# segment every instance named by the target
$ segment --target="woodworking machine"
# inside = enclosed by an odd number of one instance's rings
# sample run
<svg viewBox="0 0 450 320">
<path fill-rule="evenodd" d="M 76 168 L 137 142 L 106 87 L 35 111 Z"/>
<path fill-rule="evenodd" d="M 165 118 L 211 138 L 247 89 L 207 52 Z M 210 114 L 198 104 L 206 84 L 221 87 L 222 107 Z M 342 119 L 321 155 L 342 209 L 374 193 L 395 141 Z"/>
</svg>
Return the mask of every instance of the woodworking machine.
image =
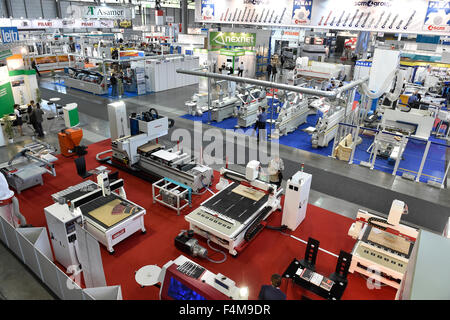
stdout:
<svg viewBox="0 0 450 320">
<path fill-rule="evenodd" d="M 358 272 L 380 282 L 398 289 L 405 273 L 409 259 L 415 242 L 418 235 L 418 230 L 400 223 L 402 214 L 407 214 L 408 210 L 407 206 L 404 202 L 394 199 L 387 219 L 381 217 L 367 212 L 363 210 L 359 210 L 355 221 L 349 229 L 348 235 L 357 240 L 352 252 L 353 256 L 349 272 Z"/>
</svg>

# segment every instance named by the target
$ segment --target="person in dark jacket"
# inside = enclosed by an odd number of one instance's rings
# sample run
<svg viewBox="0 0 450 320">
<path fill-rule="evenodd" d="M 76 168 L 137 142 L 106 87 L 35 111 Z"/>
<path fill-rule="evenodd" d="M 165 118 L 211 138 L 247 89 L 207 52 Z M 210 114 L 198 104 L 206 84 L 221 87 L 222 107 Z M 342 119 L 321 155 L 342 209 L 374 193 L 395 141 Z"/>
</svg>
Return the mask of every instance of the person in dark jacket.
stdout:
<svg viewBox="0 0 450 320">
<path fill-rule="evenodd" d="M 33 59 L 31 63 L 32 68 L 34 69 L 39 77 L 41 77 L 41 75 L 36 65 L 36 63 L 34 59 Z"/>
<path fill-rule="evenodd" d="M 44 112 L 43 111 L 40 107 L 40 105 L 38 102 L 33 109 L 33 110 L 30 117 L 31 118 L 31 122 L 34 128 L 38 135 L 38 137 L 44 137 L 43 126 L 42 128 L 43 116 Z"/>
<path fill-rule="evenodd" d="M 286 300 L 286 295 L 281 291 L 279 287 L 280 287 L 282 278 L 279 274 L 273 274 L 271 277 L 271 285 L 263 285 L 260 290 L 258 297 L 259 300 Z"/>
<path fill-rule="evenodd" d="M 110 78 L 111 88 L 112 88 L 111 93 L 112 96 L 114 97 L 118 95 L 118 92 L 117 87 L 118 89 L 117 82 L 117 78 L 116 78 L 114 73 L 113 73 Z"/>
<path fill-rule="evenodd" d="M 269 64 L 267 66 L 267 78 L 270 82 L 271 78 L 272 70 L 272 66 L 273 65 Z"/>
<path fill-rule="evenodd" d="M 259 143 L 261 136 L 264 141 L 265 139 L 267 116 L 265 112 L 265 108 L 263 107 L 262 106 L 261 111 L 258 115 L 258 119 L 257 122 L 258 128 L 257 139 L 258 143 Z"/>
</svg>

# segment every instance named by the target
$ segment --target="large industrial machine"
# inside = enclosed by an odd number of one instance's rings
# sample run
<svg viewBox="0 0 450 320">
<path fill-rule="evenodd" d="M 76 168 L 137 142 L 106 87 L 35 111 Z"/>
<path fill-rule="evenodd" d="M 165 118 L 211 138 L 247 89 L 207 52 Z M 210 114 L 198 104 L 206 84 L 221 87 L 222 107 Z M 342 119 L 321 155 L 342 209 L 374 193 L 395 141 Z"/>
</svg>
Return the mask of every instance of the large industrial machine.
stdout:
<svg viewBox="0 0 450 320">
<path fill-rule="evenodd" d="M 53 155 L 56 151 L 54 148 L 44 143 L 38 142 L 34 142 L 24 146 L 22 150 L 14 156 L 11 160 L 0 165 L 0 172 L 4 174 L 9 185 L 16 190 L 19 195 L 25 189 L 38 185 L 43 185 L 43 174 L 48 173 L 55 177 L 56 174 L 53 162 L 57 161 L 57 158 Z"/>
<path fill-rule="evenodd" d="M 192 96 L 191 100 L 187 101 L 186 101 L 185 105 L 187 108 L 188 114 L 192 115 L 193 116 L 201 116 L 204 112 L 208 111 L 208 94 L 206 93 L 197 93 Z"/>
<path fill-rule="evenodd" d="M 109 252 L 113 255 L 115 245 L 140 230 L 145 234 L 144 217 L 146 210 L 133 202 L 127 200 L 124 188 L 124 181 L 120 179 L 110 182 L 106 172 L 101 172 L 97 177 L 97 183 L 88 180 L 51 195 L 55 203 L 44 209 L 56 260 L 65 266 L 76 265 L 76 242 L 75 223 L 82 225 L 87 231 L 106 247 Z"/>
<path fill-rule="evenodd" d="M 408 209 L 406 204 L 399 200 L 394 200 L 391 207 L 388 218 L 386 219 L 363 210 L 359 210 L 357 214 L 356 221 L 350 228 L 348 234 L 357 241 L 352 251 L 353 256 L 349 271 L 353 273 L 355 271 L 367 276 L 375 280 L 398 289 L 405 273 L 409 259 L 413 249 L 414 244 L 418 235 L 418 230 L 400 223 L 401 216 L 408 213 Z"/>
<path fill-rule="evenodd" d="M 161 284 L 159 296 L 161 300 L 248 300 L 248 289 L 244 287 L 241 288 L 237 287 L 235 281 L 221 274 L 215 274 L 184 256 L 180 255 L 177 259 L 169 261 L 163 266 L 159 276 L 159 281 Z"/>
<path fill-rule="evenodd" d="M 237 127 L 247 128 L 252 125 L 257 121 L 258 111 L 259 107 L 267 107 L 266 91 L 258 88 L 254 88 L 247 91 L 246 89 L 244 93 L 240 93 L 236 96 L 240 99 L 242 103 L 237 113 L 238 118 Z"/>
<path fill-rule="evenodd" d="M 327 147 L 330 141 L 335 137 L 338 130 L 339 124 L 344 118 L 345 114 L 345 108 L 337 106 L 335 107 L 331 107 L 327 113 L 322 117 L 320 117 L 312 134 L 311 141 L 313 148 L 322 147 Z"/>
<path fill-rule="evenodd" d="M 162 144 L 158 143 L 158 138 L 167 135 L 169 127 L 169 118 L 159 115 L 155 109 L 150 109 L 150 111 L 139 114 L 132 114 L 128 120 L 122 118 L 121 124 L 128 129 L 128 125 L 123 125 L 123 122 L 130 122 L 130 135 L 121 136 L 112 142 L 112 153 L 111 164 L 123 169 L 127 169 L 130 173 L 160 178 L 168 178 L 192 188 L 192 192 L 197 192 L 202 189 L 211 185 L 213 180 L 213 170 L 209 167 L 197 163 L 193 157 L 181 149 L 169 148 Z M 125 109 L 125 104 L 116 104 L 118 103 L 107 106 L 116 110 L 118 114 L 127 114 L 121 109 Z M 97 160 L 102 161 L 109 160 L 98 158 L 107 151 L 97 155 Z M 111 124 L 112 128 L 117 121 Z"/>
<path fill-rule="evenodd" d="M 277 190 L 276 186 L 259 179 L 259 175 L 260 165 L 259 161 L 253 160 L 247 164 L 245 175 L 225 168 L 221 168 L 222 182 L 226 181 L 219 192 L 204 202 L 195 210 L 184 217 L 190 224 L 190 229 L 199 235 L 227 249 L 231 255 L 235 256 L 246 247 L 251 240 L 264 228 L 265 224 L 264 220 L 273 212 L 281 207 L 279 201 L 282 190 L 281 188 Z M 230 184 L 227 179 L 233 180 Z"/>
<path fill-rule="evenodd" d="M 220 86 L 220 90 L 218 94 L 218 99 L 213 101 L 211 105 L 211 121 L 220 122 L 227 118 L 237 116 L 238 107 L 241 107 L 242 102 L 235 94 L 235 83 L 226 81 L 220 81 L 216 83 Z M 222 87 L 225 86 L 226 83 L 228 89 L 226 94 Z"/>
<path fill-rule="evenodd" d="M 307 117 L 310 113 L 311 109 L 309 108 L 308 99 L 297 93 L 292 92 L 287 94 L 287 98 L 282 108 L 275 123 L 275 129 L 274 136 L 280 136 L 285 135 L 291 132 L 296 130 L 299 126 L 306 122 Z"/>
</svg>

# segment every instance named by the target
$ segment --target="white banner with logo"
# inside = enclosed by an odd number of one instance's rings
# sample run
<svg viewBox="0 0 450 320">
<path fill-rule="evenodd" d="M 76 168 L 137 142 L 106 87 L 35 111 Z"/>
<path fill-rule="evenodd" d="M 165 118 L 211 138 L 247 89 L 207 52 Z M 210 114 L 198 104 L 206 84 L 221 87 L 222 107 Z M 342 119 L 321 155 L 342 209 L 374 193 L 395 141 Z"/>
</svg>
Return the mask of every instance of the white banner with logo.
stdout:
<svg viewBox="0 0 450 320">
<path fill-rule="evenodd" d="M 306 26 L 314 28 L 319 28 L 358 31 L 371 31 L 392 33 L 447 34 L 450 30 L 450 1 L 407 0 L 291 0 L 195 0 L 196 7 L 195 16 L 196 22 L 204 22 L 230 24 L 266 25 L 277 26 Z"/>
<path fill-rule="evenodd" d="M 49 20 L 39 19 L 32 20 L 24 19 L 0 19 L 0 26 L 2 27 L 11 26 L 16 27 L 20 30 L 29 29 L 55 29 L 64 28 L 71 29 L 94 28 L 114 28 L 114 20 L 109 20 L 71 19 L 53 19 Z"/>
</svg>

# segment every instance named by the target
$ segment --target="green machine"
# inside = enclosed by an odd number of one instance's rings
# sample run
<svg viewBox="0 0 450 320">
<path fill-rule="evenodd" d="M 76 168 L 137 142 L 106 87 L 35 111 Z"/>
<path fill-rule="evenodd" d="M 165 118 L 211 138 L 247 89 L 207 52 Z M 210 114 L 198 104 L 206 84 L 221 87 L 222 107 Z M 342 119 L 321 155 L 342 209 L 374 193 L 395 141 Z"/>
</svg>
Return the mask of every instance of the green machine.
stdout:
<svg viewBox="0 0 450 320">
<path fill-rule="evenodd" d="M 70 103 L 63 107 L 63 112 L 65 124 L 66 127 L 69 128 L 79 125 L 79 119 L 78 108 L 76 103 Z"/>
</svg>

